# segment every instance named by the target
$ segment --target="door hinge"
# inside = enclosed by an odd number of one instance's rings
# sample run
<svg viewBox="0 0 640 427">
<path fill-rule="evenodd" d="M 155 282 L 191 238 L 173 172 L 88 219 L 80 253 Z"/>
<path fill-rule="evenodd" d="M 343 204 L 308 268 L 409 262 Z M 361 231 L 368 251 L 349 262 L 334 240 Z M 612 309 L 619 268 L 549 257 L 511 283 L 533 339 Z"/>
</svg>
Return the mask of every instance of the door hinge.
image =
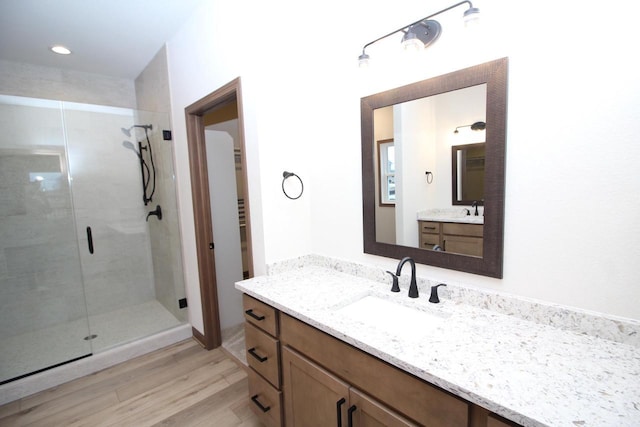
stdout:
<svg viewBox="0 0 640 427">
<path fill-rule="evenodd" d="M 213 251 L 214 247 L 214 243 L 212 242 L 210 243 L 209 244 L 209 249 L 212 249 Z"/>
</svg>

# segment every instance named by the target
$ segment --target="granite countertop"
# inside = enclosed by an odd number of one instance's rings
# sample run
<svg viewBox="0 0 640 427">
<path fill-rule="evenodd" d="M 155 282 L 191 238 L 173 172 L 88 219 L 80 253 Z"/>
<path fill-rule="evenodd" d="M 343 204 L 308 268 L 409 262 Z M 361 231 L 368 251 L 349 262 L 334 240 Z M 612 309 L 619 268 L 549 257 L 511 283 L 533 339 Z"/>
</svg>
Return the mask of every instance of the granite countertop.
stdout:
<svg viewBox="0 0 640 427">
<path fill-rule="evenodd" d="M 406 282 L 401 282 L 401 293 L 390 293 L 390 281 L 375 280 L 321 266 L 304 266 L 235 283 L 236 288 L 294 317 L 448 391 L 525 426 L 640 426 L 640 347 L 563 329 L 444 298 L 441 292 L 441 304 L 428 303 L 428 286 L 420 285 L 420 299 L 408 299 Z M 432 314 L 439 321 L 408 325 L 404 328 L 381 328 L 353 317 L 344 307 L 367 296 L 374 296 Z M 372 313 L 381 317 L 385 313 Z"/>
<path fill-rule="evenodd" d="M 459 223 L 482 224 L 484 223 L 484 216 L 481 214 L 476 216 L 472 213 L 469 215 L 466 214 L 467 209 L 430 209 L 428 210 L 417 212 L 417 220 L 422 221 L 450 222 Z M 473 212 L 473 208 L 468 211 Z"/>
</svg>

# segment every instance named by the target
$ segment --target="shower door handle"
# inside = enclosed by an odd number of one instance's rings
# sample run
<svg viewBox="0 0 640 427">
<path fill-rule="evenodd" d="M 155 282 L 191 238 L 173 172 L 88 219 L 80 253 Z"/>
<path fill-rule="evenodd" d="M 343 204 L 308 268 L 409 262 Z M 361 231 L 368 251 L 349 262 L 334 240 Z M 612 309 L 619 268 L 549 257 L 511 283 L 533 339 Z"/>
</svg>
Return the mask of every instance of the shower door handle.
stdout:
<svg viewBox="0 0 640 427">
<path fill-rule="evenodd" d="M 88 249 L 90 254 L 92 254 L 94 253 L 94 249 L 92 235 L 92 231 L 90 226 L 87 226 L 86 229 L 88 244 Z"/>
</svg>

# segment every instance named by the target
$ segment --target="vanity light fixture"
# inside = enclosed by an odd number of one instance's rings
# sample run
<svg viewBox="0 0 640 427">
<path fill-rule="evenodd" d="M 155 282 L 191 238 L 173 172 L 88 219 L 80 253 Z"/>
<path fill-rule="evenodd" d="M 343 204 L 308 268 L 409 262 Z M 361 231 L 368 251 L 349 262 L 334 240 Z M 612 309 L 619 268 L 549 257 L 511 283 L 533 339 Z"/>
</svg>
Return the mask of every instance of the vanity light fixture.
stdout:
<svg viewBox="0 0 640 427">
<path fill-rule="evenodd" d="M 476 22 L 479 18 L 479 9 L 474 7 L 470 1 L 462 1 L 412 23 L 378 38 L 368 43 L 363 46 L 362 53 L 359 57 L 359 67 L 367 67 L 369 64 L 370 56 L 365 52 L 366 48 L 375 43 L 390 36 L 400 32 L 404 33 L 401 41 L 404 48 L 409 50 L 416 49 L 423 49 L 434 43 L 440 35 L 442 30 L 441 26 L 437 21 L 429 19 L 466 3 L 470 7 L 464 12 L 463 17 L 466 25 Z"/>
<path fill-rule="evenodd" d="M 455 134 L 459 133 L 458 129 L 461 128 L 466 127 L 470 127 L 470 129 L 474 131 L 485 130 L 486 126 L 486 123 L 482 121 L 478 121 L 470 125 L 465 125 L 459 126 L 455 128 L 454 133 Z"/>
<path fill-rule="evenodd" d="M 72 53 L 71 50 L 64 46 L 60 45 L 53 45 L 55 46 L 51 46 L 50 49 L 51 51 L 57 54 L 64 55 L 68 55 Z"/>
</svg>

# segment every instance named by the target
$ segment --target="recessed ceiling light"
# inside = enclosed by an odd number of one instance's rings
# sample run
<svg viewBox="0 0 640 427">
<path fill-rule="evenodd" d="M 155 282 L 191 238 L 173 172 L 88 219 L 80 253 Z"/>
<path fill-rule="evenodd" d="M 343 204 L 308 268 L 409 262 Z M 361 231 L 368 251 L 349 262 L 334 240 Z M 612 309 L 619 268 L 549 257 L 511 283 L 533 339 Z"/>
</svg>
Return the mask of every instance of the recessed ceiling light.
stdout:
<svg viewBox="0 0 640 427">
<path fill-rule="evenodd" d="M 71 54 L 71 50 L 61 45 L 54 45 L 49 49 L 55 53 L 63 55 L 67 55 Z"/>
</svg>

